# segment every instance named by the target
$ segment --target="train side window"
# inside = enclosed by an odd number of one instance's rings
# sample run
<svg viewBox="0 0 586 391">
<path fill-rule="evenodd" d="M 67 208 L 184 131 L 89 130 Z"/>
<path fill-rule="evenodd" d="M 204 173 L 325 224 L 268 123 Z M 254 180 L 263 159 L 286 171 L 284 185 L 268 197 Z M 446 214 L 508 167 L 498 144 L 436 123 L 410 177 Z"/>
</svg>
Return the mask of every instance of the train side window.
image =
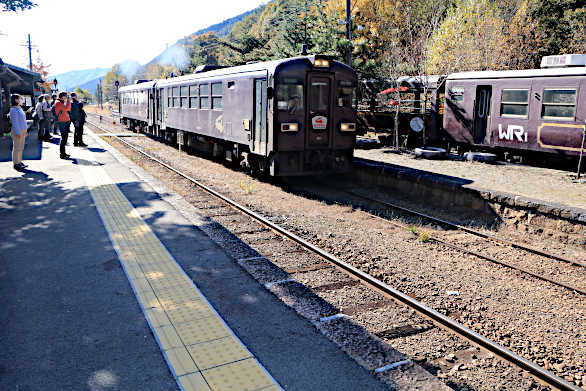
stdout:
<svg viewBox="0 0 586 391">
<path fill-rule="evenodd" d="M 201 109 L 209 109 L 210 107 L 210 101 L 209 94 L 210 90 L 209 88 L 209 84 L 204 84 L 199 86 L 200 92 L 200 105 Z"/>
<path fill-rule="evenodd" d="M 173 93 L 172 88 L 168 88 L 167 91 L 168 103 L 168 107 L 173 107 Z"/>
<path fill-rule="evenodd" d="M 503 89 L 501 95 L 501 117 L 524 118 L 528 118 L 529 90 L 525 89 Z"/>
<path fill-rule="evenodd" d="M 464 102 L 464 96 L 465 88 L 461 86 L 454 86 L 449 90 L 450 99 L 455 102 L 460 102 L 460 103 Z"/>
<path fill-rule="evenodd" d="M 190 108 L 195 109 L 197 109 L 199 105 L 198 104 L 198 87 L 197 85 L 193 85 L 189 87 L 190 104 Z"/>
<path fill-rule="evenodd" d="M 222 83 L 213 83 L 212 86 L 212 109 L 216 109 L 217 110 L 222 109 Z"/>
<path fill-rule="evenodd" d="M 276 93 L 277 103 L 277 107 L 279 111 L 286 111 L 293 115 L 298 111 L 303 111 L 304 100 L 303 99 L 304 95 L 303 90 L 303 81 L 295 78 L 284 78 L 278 81 Z"/>
<path fill-rule="evenodd" d="M 542 118 L 549 119 L 547 118 L 556 119 L 573 119 L 575 115 L 575 111 L 577 94 L 577 89 L 545 89 L 543 93 L 542 106 Z"/>
<path fill-rule="evenodd" d="M 356 85 L 353 81 L 343 80 L 338 82 L 337 99 L 337 106 L 340 107 L 356 108 L 357 103 L 356 92 Z"/>
<path fill-rule="evenodd" d="M 188 86 L 184 86 L 180 87 L 180 101 L 181 107 L 185 108 L 189 108 L 188 103 L 189 96 L 188 98 L 189 93 L 188 90 Z"/>
<path fill-rule="evenodd" d="M 179 87 L 174 87 L 172 88 L 173 98 L 173 107 L 180 107 L 180 94 Z"/>
</svg>

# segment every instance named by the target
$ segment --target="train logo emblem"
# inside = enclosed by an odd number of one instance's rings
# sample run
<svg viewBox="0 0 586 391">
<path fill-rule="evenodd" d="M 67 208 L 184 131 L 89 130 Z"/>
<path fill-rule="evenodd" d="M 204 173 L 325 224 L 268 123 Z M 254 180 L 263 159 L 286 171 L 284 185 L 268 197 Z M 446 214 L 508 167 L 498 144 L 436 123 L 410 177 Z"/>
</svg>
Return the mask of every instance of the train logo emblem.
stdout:
<svg viewBox="0 0 586 391">
<path fill-rule="evenodd" d="M 499 140 L 514 141 L 524 142 L 528 142 L 528 133 L 525 131 L 523 126 L 509 124 L 506 131 L 503 130 L 502 124 L 498 124 L 498 130 Z"/>
<path fill-rule="evenodd" d="M 323 130 L 327 128 L 327 123 L 328 119 L 326 117 L 322 116 L 317 116 L 312 118 L 312 123 L 313 129 L 319 130 Z"/>
</svg>

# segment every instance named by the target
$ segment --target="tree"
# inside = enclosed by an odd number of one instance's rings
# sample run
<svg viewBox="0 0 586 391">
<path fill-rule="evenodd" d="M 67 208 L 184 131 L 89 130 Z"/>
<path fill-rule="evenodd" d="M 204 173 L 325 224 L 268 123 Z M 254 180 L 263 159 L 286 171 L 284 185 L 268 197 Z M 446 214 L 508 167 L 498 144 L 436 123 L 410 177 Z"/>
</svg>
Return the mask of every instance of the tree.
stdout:
<svg viewBox="0 0 586 391">
<path fill-rule="evenodd" d="M 27 10 L 32 9 L 30 8 L 34 7 L 38 5 L 29 0 L 0 0 L 0 4 L 2 8 L 2 11 L 7 12 L 15 12 Z"/>
<path fill-rule="evenodd" d="M 128 81 L 126 77 L 122 72 L 120 65 L 116 64 L 112 68 L 104 77 L 103 82 L 103 96 L 106 101 L 115 101 L 117 98 L 117 88 L 115 85 L 115 81 L 119 81 L 119 87 L 127 85 Z"/>
<path fill-rule="evenodd" d="M 45 65 L 40 57 L 40 53 L 37 49 L 36 55 L 37 53 L 37 58 L 33 66 L 33 71 L 38 72 L 41 76 L 42 82 L 38 83 L 38 87 L 45 93 L 50 93 L 53 86 L 52 82 L 48 80 L 50 73 L 50 65 Z"/>
<path fill-rule="evenodd" d="M 500 69 L 506 66 L 506 59 L 510 54 L 506 47 L 506 38 L 504 30 L 504 23 L 495 4 L 490 0 L 457 0 L 456 7 L 452 8 L 433 35 L 428 45 L 429 55 L 428 65 L 431 73 L 445 74 L 457 71 Z"/>
<path fill-rule="evenodd" d="M 533 9 L 532 16 L 539 23 L 539 27 L 544 36 L 541 46 L 535 48 L 536 52 L 540 56 L 568 53 L 582 53 L 586 52 L 586 41 L 584 40 L 586 27 L 586 0 L 539 0 Z"/>
<path fill-rule="evenodd" d="M 531 10 L 528 0 L 522 0 L 515 12 L 513 17 L 508 26 L 508 32 L 506 40 L 508 53 L 515 54 L 509 56 L 507 60 L 507 68 L 512 69 L 529 69 L 539 67 L 540 59 L 539 54 L 535 49 L 541 46 L 544 37 L 537 21 L 531 17 Z"/>
<path fill-rule="evenodd" d="M 92 95 L 89 90 L 85 89 L 83 89 L 79 86 L 73 91 L 77 94 L 78 100 L 91 100 L 92 96 Z"/>
<path fill-rule="evenodd" d="M 103 88 L 101 83 L 99 84 L 97 84 L 96 89 L 94 93 L 94 99 L 96 104 L 97 104 L 103 101 Z"/>
</svg>

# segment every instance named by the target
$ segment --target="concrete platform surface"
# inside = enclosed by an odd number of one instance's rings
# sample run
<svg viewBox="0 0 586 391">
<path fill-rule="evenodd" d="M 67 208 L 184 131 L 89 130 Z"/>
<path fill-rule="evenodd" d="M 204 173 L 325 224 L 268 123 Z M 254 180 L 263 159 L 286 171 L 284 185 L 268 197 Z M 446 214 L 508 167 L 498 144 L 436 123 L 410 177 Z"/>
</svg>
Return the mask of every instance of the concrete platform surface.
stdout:
<svg viewBox="0 0 586 391">
<path fill-rule="evenodd" d="M 95 140 L 87 136 L 88 149 L 68 147 L 73 160 L 59 160 L 57 144 L 42 144 L 42 160 L 26 161 L 31 166 L 23 173 L 14 171 L 10 162 L 0 163 L 0 296 L 4 299 L 0 311 L 0 390 L 279 390 L 383 390 L 388 388 L 344 353 L 312 326 L 260 285 L 195 225 L 189 222 L 151 187 L 136 177 L 136 166 L 129 170 Z"/>
</svg>

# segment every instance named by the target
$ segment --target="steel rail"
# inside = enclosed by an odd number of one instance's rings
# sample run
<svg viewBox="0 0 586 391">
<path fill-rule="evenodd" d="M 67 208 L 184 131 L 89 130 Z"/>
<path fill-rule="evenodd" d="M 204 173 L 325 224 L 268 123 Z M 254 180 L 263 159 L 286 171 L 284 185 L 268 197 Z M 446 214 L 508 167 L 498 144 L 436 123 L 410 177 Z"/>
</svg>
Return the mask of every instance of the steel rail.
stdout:
<svg viewBox="0 0 586 391">
<path fill-rule="evenodd" d="M 503 261 L 499 260 L 495 258 L 460 246 L 449 242 L 444 239 L 431 235 L 429 235 L 429 240 L 445 245 L 456 250 L 488 261 L 511 269 L 516 270 L 536 278 L 567 289 L 586 296 L 586 291 L 567 284 L 533 272 L 528 269 Z M 370 213 L 370 216 L 402 229 L 410 229 L 406 225 L 394 222 L 379 216 Z M 423 232 L 416 232 L 417 234 L 421 234 Z"/>
<path fill-rule="evenodd" d="M 113 136 L 120 142 L 189 181 L 210 194 L 273 230 L 326 260 L 372 289 L 382 293 L 386 296 L 406 305 L 440 326 L 459 335 L 474 344 L 481 347 L 524 370 L 547 385 L 563 391 L 580 391 L 579 388 L 530 361 L 516 354 L 510 350 L 488 339 L 459 323 L 377 279 L 317 247 L 289 231 L 281 227 L 253 211 L 228 198 L 190 176 L 180 171 L 148 153 L 120 138 Z M 93 126 L 100 129 L 100 127 L 89 122 Z"/>
<path fill-rule="evenodd" d="M 554 259 L 559 261 L 586 268 L 586 263 L 570 259 L 517 243 L 496 237 L 470 228 L 447 220 L 429 215 L 425 213 L 401 206 L 385 201 L 369 197 L 349 190 L 344 190 L 353 195 L 403 212 L 435 222 L 439 224 L 460 230 L 471 234 L 480 237 L 503 244 L 541 256 L 550 259 Z"/>
<path fill-rule="evenodd" d="M 534 272 L 523 267 L 517 266 L 508 262 L 500 260 L 488 255 L 471 250 L 429 234 L 429 240 L 437 242 L 469 255 L 471 255 L 508 268 L 522 272 L 533 277 L 567 289 L 586 296 L 586 291 L 582 289 L 548 277 Z M 342 192 L 370 201 L 377 203 L 384 203 L 384 201 L 379 201 L 366 196 L 360 195 L 354 192 L 342 189 L 338 189 Z M 410 229 L 406 225 L 394 222 L 376 215 L 370 214 L 371 216 L 384 221 L 390 224 L 403 229 Z"/>
</svg>

